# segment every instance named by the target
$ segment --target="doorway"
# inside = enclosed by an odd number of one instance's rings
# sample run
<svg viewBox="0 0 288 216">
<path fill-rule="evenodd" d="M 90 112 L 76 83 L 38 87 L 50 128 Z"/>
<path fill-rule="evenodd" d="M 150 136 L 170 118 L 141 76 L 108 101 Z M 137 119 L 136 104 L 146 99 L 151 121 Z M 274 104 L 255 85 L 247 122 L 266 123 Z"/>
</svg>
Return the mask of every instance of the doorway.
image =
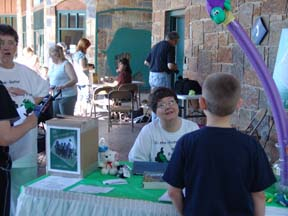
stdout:
<svg viewBox="0 0 288 216">
<path fill-rule="evenodd" d="M 169 14 L 169 27 L 170 27 L 169 31 L 176 31 L 179 35 L 179 40 L 177 44 L 176 49 L 175 59 L 179 72 L 176 76 L 183 76 L 183 67 L 185 62 L 184 55 L 184 49 L 185 29 L 185 23 L 184 10 L 174 10 L 176 11 L 171 11 Z M 172 78 L 171 83 L 172 83 L 172 87 L 174 87 L 175 79 L 175 74 Z"/>
</svg>

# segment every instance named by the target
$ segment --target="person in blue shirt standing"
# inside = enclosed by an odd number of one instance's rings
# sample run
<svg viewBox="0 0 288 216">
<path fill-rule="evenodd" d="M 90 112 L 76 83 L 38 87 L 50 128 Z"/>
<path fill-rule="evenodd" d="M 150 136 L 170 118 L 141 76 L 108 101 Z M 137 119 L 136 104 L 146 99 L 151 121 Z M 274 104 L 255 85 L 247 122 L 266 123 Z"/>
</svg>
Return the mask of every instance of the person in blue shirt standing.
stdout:
<svg viewBox="0 0 288 216">
<path fill-rule="evenodd" d="M 245 215 L 265 216 L 265 195 L 263 191 L 270 186 L 276 181 L 266 155 L 261 145 L 252 137 L 244 134 L 231 127 L 230 120 L 232 114 L 236 108 L 240 106 L 241 102 L 240 96 L 241 87 L 239 82 L 235 77 L 230 74 L 221 72 L 209 75 L 204 82 L 203 87 L 202 96 L 199 100 L 200 106 L 204 111 L 207 118 L 207 126 L 187 134 L 180 138 L 177 143 L 163 178 L 169 184 L 168 193 L 180 215 L 199 215 L 204 216 Z M 185 187 L 185 194 L 182 192 Z"/>
<path fill-rule="evenodd" d="M 55 118 L 57 114 L 66 115 L 74 115 L 74 110 L 77 99 L 77 89 L 76 84 L 78 80 L 76 74 L 72 65 L 65 57 L 64 52 L 62 47 L 56 45 L 49 48 L 49 54 L 53 62 L 50 67 L 48 73 L 48 79 L 50 84 L 50 88 L 52 87 L 54 91 L 61 91 L 61 96 L 54 101 L 53 102 L 53 115 Z"/>
<path fill-rule="evenodd" d="M 86 55 L 88 49 L 91 45 L 91 43 L 88 39 L 84 38 L 81 38 L 78 42 L 76 49 L 76 51 L 73 55 L 73 63 L 74 69 L 76 73 L 78 81 L 77 83 L 78 91 L 77 105 L 76 106 L 78 110 L 80 115 L 86 116 L 87 110 L 87 105 L 89 101 L 89 82 L 90 84 L 89 77 L 89 69 L 90 69 Z"/>
</svg>

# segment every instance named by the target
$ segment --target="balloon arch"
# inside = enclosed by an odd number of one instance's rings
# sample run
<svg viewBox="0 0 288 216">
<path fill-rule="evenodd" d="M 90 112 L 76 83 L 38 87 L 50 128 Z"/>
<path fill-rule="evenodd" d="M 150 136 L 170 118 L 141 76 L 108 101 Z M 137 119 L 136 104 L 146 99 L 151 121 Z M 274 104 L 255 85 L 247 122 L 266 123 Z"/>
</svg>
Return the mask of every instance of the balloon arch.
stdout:
<svg viewBox="0 0 288 216">
<path fill-rule="evenodd" d="M 209 15 L 213 21 L 217 24 L 224 24 L 233 36 L 240 46 L 249 60 L 251 64 L 254 68 L 257 74 L 258 78 L 261 82 L 268 99 L 270 103 L 271 107 L 272 114 L 274 118 L 277 134 L 280 152 L 280 183 L 279 181 L 280 190 L 288 190 L 288 124 L 288 120 L 277 88 L 275 82 L 274 82 L 264 61 L 255 46 L 247 35 L 245 31 L 235 18 L 231 12 L 232 8 L 231 4 L 231 0 L 207 0 L 206 8 Z"/>
</svg>

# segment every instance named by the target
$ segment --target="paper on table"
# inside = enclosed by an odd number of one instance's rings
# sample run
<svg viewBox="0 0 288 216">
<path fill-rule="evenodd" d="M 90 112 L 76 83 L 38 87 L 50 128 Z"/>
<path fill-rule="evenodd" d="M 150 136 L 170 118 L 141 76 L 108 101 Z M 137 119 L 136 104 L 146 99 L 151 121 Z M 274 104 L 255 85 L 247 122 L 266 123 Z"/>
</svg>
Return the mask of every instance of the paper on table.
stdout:
<svg viewBox="0 0 288 216">
<path fill-rule="evenodd" d="M 30 187 L 48 190 L 62 190 L 82 180 L 81 178 L 70 178 L 58 176 L 49 176 L 39 181 L 28 186 L 29 187 Z"/>
<path fill-rule="evenodd" d="M 158 200 L 158 201 L 167 202 L 172 202 L 172 201 L 168 194 L 168 191 L 166 191 Z M 184 187 L 182 191 L 184 195 L 185 197 L 185 189 Z"/>
<path fill-rule="evenodd" d="M 167 202 L 172 202 L 172 201 L 168 194 L 168 191 L 166 191 L 158 200 L 158 201 Z"/>
<path fill-rule="evenodd" d="M 115 188 L 109 187 L 103 187 L 88 185 L 79 185 L 75 187 L 70 190 L 70 191 L 84 193 L 93 193 L 91 194 L 100 193 L 107 193 L 114 189 Z"/>
</svg>

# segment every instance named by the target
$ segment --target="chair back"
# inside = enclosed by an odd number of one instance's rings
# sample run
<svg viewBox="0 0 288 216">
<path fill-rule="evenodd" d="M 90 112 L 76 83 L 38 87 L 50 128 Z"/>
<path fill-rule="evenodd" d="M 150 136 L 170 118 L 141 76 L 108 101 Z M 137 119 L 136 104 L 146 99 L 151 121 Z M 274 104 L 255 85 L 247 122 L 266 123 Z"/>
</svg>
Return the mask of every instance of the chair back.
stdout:
<svg viewBox="0 0 288 216">
<path fill-rule="evenodd" d="M 110 132 L 110 128 L 111 128 L 113 123 L 112 116 L 112 112 L 124 113 L 128 113 L 131 114 L 131 124 L 132 130 L 133 132 L 134 124 L 133 120 L 134 100 L 133 94 L 131 91 L 125 90 L 112 90 L 108 95 L 108 132 Z"/>
<path fill-rule="evenodd" d="M 105 87 L 100 87 L 93 90 L 93 95 L 90 106 L 91 106 L 90 113 L 91 118 L 94 113 L 95 118 L 97 113 L 96 108 L 98 105 L 103 106 L 108 106 L 108 99 L 104 97 L 107 95 L 108 95 L 109 92 L 113 90 L 113 87 L 109 86 L 103 86 Z"/>
<path fill-rule="evenodd" d="M 120 100 L 129 101 L 133 100 L 133 95 L 131 91 L 125 90 L 114 90 L 110 92 L 109 91 L 108 98 L 111 100 Z"/>
<path fill-rule="evenodd" d="M 124 90 L 132 92 L 133 97 L 137 107 L 137 109 L 140 103 L 140 101 L 138 101 L 137 94 L 139 93 L 139 89 L 137 84 L 131 83 L 124 83 L 126 84 L 121 84 L 118 88 L 119 91 Z"/>
<path fill-rule="evenodd" d="M 118 88 L 118 90 L 124 90 L 131 91 L 133 94 L 134 95 L 138 93 L 138 85 L 131 83 L 124 83 L 126 84 L 121 84 Z"/>
<path fill-rule="evenodd" d="M 249 135 L 254 135 L 256 132 L 256 135 L 255 135 L 257 139 L 260 139 L 260 137 L 257 131 L 258 128 L 264 119 L 266 115 L 268 110 L 265 108 L 261 108 L 263 109 L 259 109 L 254 116 L 247 127 L 244 131 L 244 133 L 248 134 Z"/>
<path fill-rule="evenodd" d="M 113 90 L 113 87 L 109 86 L 102 86 L 104 87 L 97 88 L 94 90 L 93 95 L 93 99 L 96 100 L 98 95 L 106 95 L 111 91 Z"/>
</svg>

